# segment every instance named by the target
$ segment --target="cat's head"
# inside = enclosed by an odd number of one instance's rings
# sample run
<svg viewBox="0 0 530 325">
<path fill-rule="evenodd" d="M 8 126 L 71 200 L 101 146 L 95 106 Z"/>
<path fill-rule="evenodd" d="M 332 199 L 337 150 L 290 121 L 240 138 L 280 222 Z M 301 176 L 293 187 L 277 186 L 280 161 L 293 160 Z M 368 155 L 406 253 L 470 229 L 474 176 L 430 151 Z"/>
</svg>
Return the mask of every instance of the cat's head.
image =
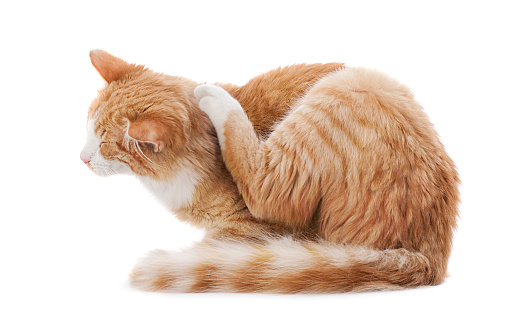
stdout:
<svg viewBox="0 0 530 325">
<path fill-rule="evenodd" d="M 133 174 L 160 179 L 178 169 L 180 153 L 187 148 L 193 126 L 194 115 L 198 110 L 190 109 L 196 105 L 193 93 L 195 83 L 184 78 L 172 77 L 151 71 L 141 66 L 128 63 L 101 50 L 90 51 L 90 58 L 95 68 L 107 83 L 89 107 L 87 130 L 87 141 L 81 153 L 81 160 L 98 175 L 105 176 L 116 174 Z"/>
</svg>

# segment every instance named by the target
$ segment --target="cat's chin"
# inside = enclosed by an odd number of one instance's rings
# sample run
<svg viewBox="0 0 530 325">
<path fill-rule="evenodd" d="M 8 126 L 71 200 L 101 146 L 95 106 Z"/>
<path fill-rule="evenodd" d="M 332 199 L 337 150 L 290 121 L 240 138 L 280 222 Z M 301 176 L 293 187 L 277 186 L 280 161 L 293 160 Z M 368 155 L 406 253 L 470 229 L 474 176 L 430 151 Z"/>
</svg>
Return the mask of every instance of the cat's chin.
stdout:
<svg viewBox="0 0 530 325">
<path fill-rule="evenodd" d="M 115 175 L 135 175 L 130 168 L 126 165 L 122 163 L 108 164 L 101 164 L 97 163 L 93 164 L 88 164 L 89 169 L 93 171 L 96 175 L 104 177 Z"/>
</svg>

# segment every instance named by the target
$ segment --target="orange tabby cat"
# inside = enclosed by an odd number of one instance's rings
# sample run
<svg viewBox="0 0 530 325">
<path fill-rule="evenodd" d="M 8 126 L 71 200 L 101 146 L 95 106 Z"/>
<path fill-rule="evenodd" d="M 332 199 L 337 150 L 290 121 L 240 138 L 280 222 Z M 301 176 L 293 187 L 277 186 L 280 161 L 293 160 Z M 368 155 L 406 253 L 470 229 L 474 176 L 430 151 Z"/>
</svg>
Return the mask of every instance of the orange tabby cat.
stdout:
<svg viewBox="0 0 530 325">
<path fill-rule="evenodd" d="M 441 283 L 445 276 L 457 214 L 459 176 L 427 118 L 406 87 L 379 73 L 370 70 L 348 68 L 341 64 L 296 65 L 268 72 L 239 87 L 232 85 L 200 85 L 188 79 L 160 74 L 126 62 L 98 49 L 90 53 L 93 65 L 108 83 L 90 107 L 87 126 L 88 138 L 80 158 L 97 174 L 104 176 L 119 173 L 136 175 L 161 202 L 181 219 L 206 230 L 205 239 L 191 248 L 180 252 L 155 251 L 139 262 L 131 274 L 131 284 L 143 289 L 183 292 L 219 291 L 296 293 L 301 292 L 336 292 L 393 289 Z"/>
</svg>

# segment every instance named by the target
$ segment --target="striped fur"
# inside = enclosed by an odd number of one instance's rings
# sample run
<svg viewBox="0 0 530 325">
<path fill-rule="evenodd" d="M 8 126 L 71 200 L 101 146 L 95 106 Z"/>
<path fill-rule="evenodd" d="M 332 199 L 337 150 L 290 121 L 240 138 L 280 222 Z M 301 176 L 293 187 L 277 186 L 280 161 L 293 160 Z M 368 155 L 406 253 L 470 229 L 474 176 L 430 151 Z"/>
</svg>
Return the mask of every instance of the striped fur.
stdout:
<svg viewBox="0 0 530 325">
<path fill-rule="evenodd" d="M 131 275 L 132 285 L 144 290 L 153 291 L 204 292 L 208 291 L 229 292 L 303 293 L 320 293 L 357 292 L 373 290 L 394 290 L 426 283 L 421 275 L 428 267 L 428 262 L 422 254 L 409 252 L 404 249 L 374 250 L 356 246 L 345 246 L 327 242 L 309 241 L 297 241 L 287 237 L 267 239 L 263 244 L 251 244 L 247 242 L 229 241 L 207 241 L 180 252 L 154 251 L 142 260 Z"/>
<path fill-rule="evenodd" d="M 82 155 L 83 161 L 99 175 L 108 175 L 120 171 L 132 172 L 181 219 L 208 231 L 204 241 L 182 252 L 155 252 L 139 262 L 131 274 L 132 285 L 147 290 L 185 292 L 221 291 L 294 293 L 301 292 L 336 292 L 396 289 L 441 283 L 445 276 L 457 214 L 458 194 L 458 176 L 429 121 L 406 87 L 380 73 L 371 70 L 347 68 L 340 64 L 296 65 L 271 71 L 253 79 L 242 87 L 226 84 L 200 86 L 191 80 L 155 73 L 141 66 L 135 66 L 100 50 L 91 52 L 92 63 L 108 84 L 91 106 L 89 113 L 89 139 Z M 185 180 L 182 185 L 171 186 L 171 181 Z M 94 166 L 115 166 L 110 171 Z"/>
</svg>

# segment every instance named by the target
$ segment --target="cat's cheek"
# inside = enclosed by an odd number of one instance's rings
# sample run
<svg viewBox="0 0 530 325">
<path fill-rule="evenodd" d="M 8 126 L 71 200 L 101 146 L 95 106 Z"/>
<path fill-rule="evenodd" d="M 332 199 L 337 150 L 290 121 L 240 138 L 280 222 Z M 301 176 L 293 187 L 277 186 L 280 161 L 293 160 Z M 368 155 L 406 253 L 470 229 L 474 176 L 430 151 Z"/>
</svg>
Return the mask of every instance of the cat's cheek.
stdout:
<svg viewBox="0 0 530 325">
<path fill-rule="evenodd" d="M 100 150 L 97 150 L 89 164 L 89 168 L 97 174 L 97 175 L 105 177 L 117 174 L 134 175 L 130 167 L 126 164 L 117 160 L 113 159 L 107 159 L 102 156 Z"/>
</svg>

